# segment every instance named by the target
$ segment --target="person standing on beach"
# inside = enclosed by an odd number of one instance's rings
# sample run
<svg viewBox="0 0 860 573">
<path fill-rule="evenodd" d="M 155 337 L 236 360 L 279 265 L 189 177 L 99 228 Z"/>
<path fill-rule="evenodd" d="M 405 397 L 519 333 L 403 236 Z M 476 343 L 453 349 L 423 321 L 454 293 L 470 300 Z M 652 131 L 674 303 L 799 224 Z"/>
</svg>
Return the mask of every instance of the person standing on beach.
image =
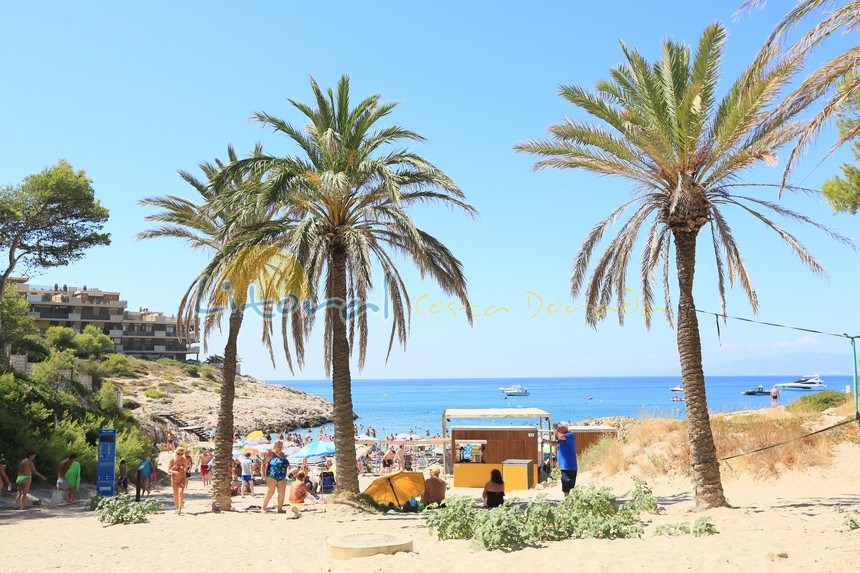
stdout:
<svg viewBox="0 0 860 573">
<path fill-rule="evenodd" d="M 771 399 L 771 406 L 775 408 L 778 404 L 779 400 L 779 390 L 777 386 L 773 386 L 773 387 L 770 393 Z"/>
<path fill-rule="evenodd" d="M 284 443 L 278 439 L 273 445 L 273 449 L 267 453 L 262 462 L 262 473 L 265 477 L 267 485 L 267 491 L 264 497 L 262 505 L 262 511 L 266 511 L 269 509 L 268 504 L 277 489 L 278 496 L 277 503 L 277 512 L 282 514 L 286 490 L 286 480 L 290 464 L 286 456 L 283 452 Z"/>
<path fill-rule="evenodd" d="M 185 448 L 181 446 L 175 449 L 175 455 L 170 461 L 168 465 L 168 471 L 171 475 L 171 481 L 174 497 L 174 502 L 177 514 L 181 516 L 181 512 L 184 502 L 184 495 L 187 482 L 186 472 L 189 470 L 190 466 L 185 454 Z"/>
<path fill-rule="evenodd" d="M 213 457 L 211 453 L 208 449 L 204 449 L 199 459 L 199 472 L 201 476 L 204 486 L 208 486 L 210 483 L 210 463 Z"/>
<path fill-rule="evenodd" d="M 56 472 L 57 480 L 56 486 L 58 490 L 62 492 L 64 497 L 68 500 L 68 486 L 65 477 L 66 473 L 74 460 L 74 454 L 70 454 L 67 458 L 63 459 L 58 465 Z"/>
<path fill-rule="evenodd" d="M 252 469 L 251 453 L 246 453 L 244 457 L 240 459 L 241 473 L 241 479 L 242 483 L 241 490 L 241 496 L 245 497 L 246 484 L 251 496 L 254 496 L 254 483 Z"/>
<path fill-rule="evenodd" d="M 555 442 L 557 446 L 557 459 L 559 468 L 561 472 L 561 481 L 563 494 L 566 498 L 575 485 L 577 474 L 576 444 L 575 435 L 571 432 L 566 424 L 560 424 L 555 427 Z"/>
<path fill-rule="evenodd" d="M 129 482 L 128 475 L 128 468 L 125 460 L 121 460 L 119 467 L 119 478 L 117 484 L 119 489 L 121 489 L 126 495 L 128 492 L 128 486 Z"/>
<path fill-rule="evenodd" d="M 188 466 L 187 464 L 185 487 L 187 491 L 189 480 L 192 474 L 192 470 L 194 466 L 193 459 L 190 450 L 186 449 L 185 454 L 186 459 Z"/>
<path fill-rule="evenodd" d="M 68 456 L 69 466 L 65 474 L 65 481 L 68 488 L 67 500 L 66 503 L 71 505 L 74 501 L 74 497 L 80 486 L 81 478 L 81 472 L 80 463 L 76 461 L 76 454 L 73 453 Z"/>
<path fill-rule="evenodd" d="M 15 510 L 22 510 L 26 509 L 26 504 L 27 494 L 30 488 L 33 474 L 37 475 L 43 480 L 47 479 L 36 469 L 34 462 L 36 455 L 35 451 L 30 450 L 26 452 L 25 458 L 19 462 L 16 481 L 18 488 L 18 493 L 16 497 Z"/>
<path fill-rule="evenodd" d="M 150 480 L 149 478 L 152 465 L 146 453 L 141 455 L 141 461 L 138 468 L 139 478 L 139 483 L 136 483 L 136 487 L 143 490 L 145 494 L 150 494 Z"/>
</svg>

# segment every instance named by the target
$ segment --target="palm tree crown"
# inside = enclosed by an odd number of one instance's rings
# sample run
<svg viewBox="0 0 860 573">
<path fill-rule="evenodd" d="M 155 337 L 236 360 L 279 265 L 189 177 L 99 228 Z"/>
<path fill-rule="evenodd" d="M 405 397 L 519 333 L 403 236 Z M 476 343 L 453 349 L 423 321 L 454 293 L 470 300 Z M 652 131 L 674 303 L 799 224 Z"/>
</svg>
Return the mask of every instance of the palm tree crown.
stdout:
<svg viewBox="0 0 860 573">
<path fill-rule="evenodd" d="M 613 302 L 623 307 L 628 264 L 639 232 L 646 231 L 640 278 L 644 304 L 648 310 L 654 306 L 654 274 L 662 267 L 663 291 L 668 321 L 672 322 L 668 265 L 674 230 L 697 231 L 709 223 L 718 272 L 718 291 L 725 310 L 725 279 L 742 286 L 754 310 L 758 308 L 758 300 L 748 272 L 723 211 L 725 207 L 738 207 L 777 233 L 812 271 L 823 275 L 824 269 L 807 248 L 764 213 L 769 212 L 830 231 L 807 217 L 766 200 L 742 192 L 770 186 L 739 183 L 742 172 L 758 165 L 776 165 L 778 148 L 796 137 L 805 127 L 803 123 L 774 111 L 781 91 L 799 69 L 799 57 L 774 63 L 772 58 L 757 59 L 719 101 L 715 94 L 726 31 L 717 23 L 705 29 L 694 58 L 687 46 L 664 41 L 662 59 L 651 65 L 636 51 L 621 45 L 627 61 L 611 71 L 611 79 L 597 82 L 594 92 L 575 85 L 564 85 L 559 89 L 563 98 L 599 120 L 597 124 L 570 119 L 551 127 L 552 141 L 531 141 L 518 145 L 516 150 L 544 156 L 535 168 L 580 168 L 597 173 L 622 177 L 634 183 L 634 196 L 591 230 L 577 256 L 571 281 L 572 296 L 577 297 L 584 288 L 589 308 L 600 309 Z M 635 210 L 595 266 L 591 279 L 585 280 L 594 249 L 612 223 L 631 207 Z M 586 316 L 591 325 L 606 317 L 605 313 L 592 312 Z M 646 323 L 650 325 L 650 312 L 645 311 Z M 623 324 L 624 313 L 617 314 Z"/>
</svg>

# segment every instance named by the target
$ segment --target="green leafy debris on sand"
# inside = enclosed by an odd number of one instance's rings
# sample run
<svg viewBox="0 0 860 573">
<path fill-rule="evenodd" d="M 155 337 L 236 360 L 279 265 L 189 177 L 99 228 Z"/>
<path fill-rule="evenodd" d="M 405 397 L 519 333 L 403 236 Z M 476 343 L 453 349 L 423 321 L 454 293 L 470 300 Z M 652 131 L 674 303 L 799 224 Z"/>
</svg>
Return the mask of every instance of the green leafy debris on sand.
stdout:
<svg viewBox="0 0 860 573">
<path fill-rule="evenodd" d="M 146 523 L 148 514 L 156 512 L 160 507 L 160 502 L 152 498 L 143 500 L 136 503 L 131 495 L 120 495 L 112 497 L 92 497 L 87 504 L 87 509 L 97 512 L 99 521 L 110 525 L 117 524 L 129 524 Z"/>
<path fill-rule="evenodd" d="M 631 501 L 619 505 L 613 492 L 607 487 L 588 486 L 575 488 L 564 501 L 558 503 L 550 502 L 544 494 L 529 502 L 511 499 L 502 506 L 488 510 L 476 506 L 474 500 L 466 497 L 446 500 L 446 507 L 435 510 L 427 520 L 431 534 L 436 534 L 439 539 L 471 539 L 474 547 L 487 550 L 523 547 L 549 541 L 557 541 L 574 538 L 595 538 L 608 539 L 640 537 L 643 532 L 640 516 L 643 511 L 656 511 L 657 504 L 649 486 L 641 480 L 636 483 Z"/>
<path fill-rule="evenodd" d="M 655 528 L 653 536 L 667 536 L 672 537 L 684 535 L 692 535 L 697 537 L 713 535 L 718 533 L 718 532 L 708 516 L 702 516 L 697 519 L 692 526 L 685 522 L 680 522 L 669 524 L 661 525 Z"/>
</svg>

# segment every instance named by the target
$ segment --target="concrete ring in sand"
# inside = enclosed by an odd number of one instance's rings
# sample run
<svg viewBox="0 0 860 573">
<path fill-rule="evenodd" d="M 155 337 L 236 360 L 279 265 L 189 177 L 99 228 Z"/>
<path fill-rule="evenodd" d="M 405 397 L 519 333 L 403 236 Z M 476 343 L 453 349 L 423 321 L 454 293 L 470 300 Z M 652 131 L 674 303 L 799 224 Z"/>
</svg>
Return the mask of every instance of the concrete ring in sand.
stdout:
<svg viewBox="0 0 860 573">
<path fill-rule="evenodd" d="M 332 559 L 348 559 L 369 556 L 377 554 L 391 554 L 402 551 L 411 552 L 413 548 L 413 541 L 411 536 L 399 534 L 358 533 L 360 534 L 345 534 L 329 536 L 325 539 L 326 555 Z"/>
</svg>

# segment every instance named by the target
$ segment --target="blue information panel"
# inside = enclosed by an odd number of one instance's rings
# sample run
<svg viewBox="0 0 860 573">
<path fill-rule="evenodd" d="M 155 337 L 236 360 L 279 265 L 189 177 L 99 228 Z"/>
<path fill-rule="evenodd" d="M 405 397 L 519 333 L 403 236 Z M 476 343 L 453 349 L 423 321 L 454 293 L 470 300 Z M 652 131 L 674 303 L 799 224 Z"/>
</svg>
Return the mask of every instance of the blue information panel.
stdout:
<svg viewBox="0 0 860 573">
<path fill-rule="evenodd" d="M 104 496 L 110 496 L 114 495 L 116 457 L 116 429 L 107 429 L 105 430 L 99 430 L 97 474 L 97 495 Z"/>
</svg>

